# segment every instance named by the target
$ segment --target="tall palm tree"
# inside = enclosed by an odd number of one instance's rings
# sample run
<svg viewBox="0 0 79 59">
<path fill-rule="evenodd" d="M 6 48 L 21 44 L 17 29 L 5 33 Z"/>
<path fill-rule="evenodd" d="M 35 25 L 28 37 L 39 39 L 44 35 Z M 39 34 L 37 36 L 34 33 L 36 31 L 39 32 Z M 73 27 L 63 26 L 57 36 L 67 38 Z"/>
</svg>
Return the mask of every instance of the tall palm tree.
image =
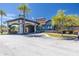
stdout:
<svg viewBox="0 0 79 59">
<path fill-rule="evenodd" d="M 25 19 L 26 15 L 27 13 L 28 15 L 28 12 L 32 11 L 28 8 L 27 4 L 22 4 L 18 7 L 18 11 L 19 9 L 22 13 L 22 15 Z"/>
<path fill-rule="evenodd" d="M 1 20 L 1 34 L 3 34 L 2 25 L 2 20 L 3 16 L 6 16 L 6 13 L 2 10 L 0 10 L 0 14 Z"/>
<path fill-rule="evenodd" d="M 24 23 L 25 19 L 27 13 L 28 16 L 28 12 L 30 12 L 31 11 L 26 4 L 22 4 L 18 7 L 18 11 L 19 10 L 22 12 L 21 16 L 22 15 L 24 19 L 23 22 L 23 32 L 24 34 L 24 29 L 25 25 L 24 27 L 25 21 Z"/>
</svg>

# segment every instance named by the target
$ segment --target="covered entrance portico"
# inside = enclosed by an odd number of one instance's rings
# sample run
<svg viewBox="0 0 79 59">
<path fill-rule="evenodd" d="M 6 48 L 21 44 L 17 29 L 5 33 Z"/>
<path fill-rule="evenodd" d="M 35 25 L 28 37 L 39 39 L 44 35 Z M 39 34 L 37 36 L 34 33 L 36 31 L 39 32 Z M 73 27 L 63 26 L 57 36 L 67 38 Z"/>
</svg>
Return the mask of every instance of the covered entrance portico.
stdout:
<svg viewBox="0 0 79 59">
<path fill-rule="evenodd" d="M 17 34 L 17 33 L 19 30 L 19 25 L 16 23 L 9 25 L 8 28 L 8 33 L 11 34 Z"/>
<path fill-rule="evenodd" d="M 8 27 L 8 33 L 12 32 L 11 31 L 10 26 L 13 26 L 13 24 L 18 24 L 18 25 L 17 29 L 16 34 L 20 34 L 29 33 L 35 33 L 36 31 L 36 26 L 39 24 L 37 22 L 30 20 L 25 19 L 25 20 L 22 18 L 18 18 L 13 20 L 7 21 Z M 15 31 L 14 30 L 14 32 L 15 32 Z"/>
<path fill-rule="evenodd" d="M 34 27 L 34 25 L 28 24 L 29 25 L 25 25 L 25 33 L 31 33 L 35 32 Z"/>
</svg>

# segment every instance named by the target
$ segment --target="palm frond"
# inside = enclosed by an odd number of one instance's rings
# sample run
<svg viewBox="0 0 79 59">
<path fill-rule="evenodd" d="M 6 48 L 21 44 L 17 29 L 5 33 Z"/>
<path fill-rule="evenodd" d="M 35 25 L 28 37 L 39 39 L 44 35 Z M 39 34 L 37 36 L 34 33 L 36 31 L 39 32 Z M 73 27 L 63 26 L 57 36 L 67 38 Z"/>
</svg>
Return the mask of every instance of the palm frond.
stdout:
<svg viewBox="0 0 79 59">
<path fill-rule="evenodd" d="M 32 9 L 28 8 L 27 4 L 21 4 L 18 8 L 18 10 L 27 12 L 31 12 L 31 10 Z"/>
<path fill-rule="evenodd" d="M 6 13 L 2 10 L 0 10 L 0 15 L 2 16 L 6 16 Z"/>
</svg>

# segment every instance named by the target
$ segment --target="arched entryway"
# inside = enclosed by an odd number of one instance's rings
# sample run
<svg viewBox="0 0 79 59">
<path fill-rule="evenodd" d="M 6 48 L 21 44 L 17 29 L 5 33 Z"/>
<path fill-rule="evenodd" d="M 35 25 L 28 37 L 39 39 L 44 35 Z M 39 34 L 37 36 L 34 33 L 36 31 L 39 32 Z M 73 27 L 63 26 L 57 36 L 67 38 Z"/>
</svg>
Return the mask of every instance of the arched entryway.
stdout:
<svg viewBox="0 0 79 59">
<path fill-rule="evenodd" d="M 25 26 L 25 32 L 28 33 L 34 33 L 34 25 L 29 25 L 31 24 Z"/>
<path fill-rule="evenodd" d="M 17 24 L 12 24 L 7 27 L 9 27 L 8 30 L 9 34 L 17 34 L 19 30 L 19 25 Z"/>
</svg>

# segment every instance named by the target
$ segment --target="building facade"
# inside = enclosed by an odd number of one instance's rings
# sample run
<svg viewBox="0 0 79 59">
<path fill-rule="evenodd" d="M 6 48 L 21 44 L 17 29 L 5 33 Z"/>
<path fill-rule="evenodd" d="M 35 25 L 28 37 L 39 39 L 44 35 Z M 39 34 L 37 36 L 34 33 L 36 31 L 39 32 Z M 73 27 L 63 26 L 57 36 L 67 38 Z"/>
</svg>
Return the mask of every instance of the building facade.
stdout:
<svg viewBox="0 0 79 59">
<path fill-rule="evenodd" d="M 51 23 L 51 20 L 46 20 L 46 18 L 42 18 L 38 19 L 35 21 L 30 20 L 21 18 L 16 18 L 18 19 L 15 19 L 7 21 L 8 29 L 8 33 L 13 34 L 22 34 L 31 33 L 35 33 L 48 32 L 50 31 L 50 33 L 53 29 L 53 27 Z"/>
<path fill-rule="evenodd" d="M 36 22 L 31 20 L 20 18 L 16 18 L 18 19 L 12 19 L 14 20 L 7 21 L 8 29 L 8 33 L 14 33 L 21 34 L 28 33 L 32 33 L 36 32 L 36 26 L 39 24 Z M 16 26 L 17 29 L 15 29 Z M 15 27 L 14 28 L 14 26 L 15 26 Z"/>
<path fill-rule="evenodd" d="M 53 32 L 54 31 L 54 27 L 51 22 L 51 20 L 47 20 L 44 18 L 38 20 L 39 22 L 39 24 L 42 24 L 37 27 L 37 32 Z"/>
</svg>

